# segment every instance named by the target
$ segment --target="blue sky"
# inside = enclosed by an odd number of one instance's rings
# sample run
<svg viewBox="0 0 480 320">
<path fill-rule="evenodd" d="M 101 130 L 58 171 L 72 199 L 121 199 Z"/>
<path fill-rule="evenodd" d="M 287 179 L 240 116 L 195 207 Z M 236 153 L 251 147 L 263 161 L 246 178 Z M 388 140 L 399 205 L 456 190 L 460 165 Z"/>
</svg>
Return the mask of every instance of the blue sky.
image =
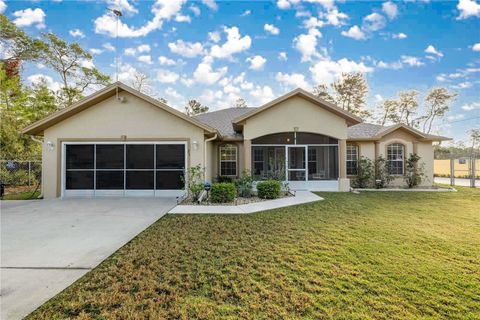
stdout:
<svg viewBox="0 0 480 320">
<path fill-rule="evenodd" d="M 115 78 L 114 54 L 118 53 L 120 64 L 119 79 L 128 84 L 136 70 L 150 76 L 152 95 L 166 98 L 173 107 L 182 109 L 188 99 L 196 98 L 214 110 L 229 107 L 240 97 L 244 98 L 249 106 L 257 106 L 299 86 L 308 89 L 317 84 L 332 82 L 343 72 L 356 71 L 365 72 L 370 86 L 368 105 L 374 112 L 382 99 L 394 97 L 398 91 L 412 89 L 424 92 L 435 86 L 445 86 L 459 94 L 444 122 L 437 123 L 436 132 L 466 142 L 466 131 L 480 125 L 480 4 L 474 0 L 444 1 L 417 1 L 389 2 L 313 0 L 309 1 L 288 0 L 270 1 L 218 1 L 210 0 L 190 2 L 178 0 L 138 1 L 120 0 L 94 1 L 0 1 L 0 10 L 30 35 L 36 36 L 43 32 L 52 31 L 68 41 L 76 41 L 93 54 L 93 61 L 85 61 L 86 65 L 93 65 Z M 52 88 L 58 87 L 58 77 L 42 65 L 30 64 L 24 66 L 24 79 L 35 82 L 41 77 L 46 77 Z M 117 8 L 123 12 L 117 49 L 115 43 L 115 19 L 106 8 Z"/>
</svg>

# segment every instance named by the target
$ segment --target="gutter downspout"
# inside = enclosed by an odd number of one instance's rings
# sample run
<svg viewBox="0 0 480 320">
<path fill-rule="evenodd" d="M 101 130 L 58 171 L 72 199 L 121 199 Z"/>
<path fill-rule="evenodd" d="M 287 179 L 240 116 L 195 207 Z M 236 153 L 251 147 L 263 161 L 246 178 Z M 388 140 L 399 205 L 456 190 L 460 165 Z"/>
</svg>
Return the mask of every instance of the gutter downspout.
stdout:
<svg viewBox="0 0 480 320">
<path fill-rule="evenodd" d="M 213 137 L 208 139 L 204 140 L 204 162 L 205 170 L 207 167 L 207 142 L 209 142 L 215 140 L 218 136 L 218 135 L 216 132 Z"/>
<path fill-rule="evenodd" d="M 41 146 L 42 152 L 43 154 L 43 145 L 44 141 L 41 140 L 34 137 L 35 136 L 30 136 L 33 141 L 39 143 Z M 38 198 L 43 198 L 43 182 L 41 185 L 41 192 Z M 43 179 L 43 170 L 44 172 L 43 167 L 43 160 L 42 163 L 42 181 Z"/>
</svg>

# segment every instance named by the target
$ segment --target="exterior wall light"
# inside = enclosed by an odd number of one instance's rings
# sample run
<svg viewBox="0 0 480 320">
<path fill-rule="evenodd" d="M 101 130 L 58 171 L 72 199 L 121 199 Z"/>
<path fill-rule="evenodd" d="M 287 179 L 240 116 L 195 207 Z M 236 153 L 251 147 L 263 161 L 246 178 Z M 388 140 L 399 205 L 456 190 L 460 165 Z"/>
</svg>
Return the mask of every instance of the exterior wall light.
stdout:
<svg viewBox="0 0 480 320">
<path fill-rule="evenodd" d="M 198 150 L 198 141 L 193 141 L 192 144 L 193 150 Z"/>
<path fill-rule="evenodd" d="M 55 145 L 52 141 L 48 141 L 46 142 L 47 150 L 50 151 L 54 151 L 55 147 Z"/>
</svg>

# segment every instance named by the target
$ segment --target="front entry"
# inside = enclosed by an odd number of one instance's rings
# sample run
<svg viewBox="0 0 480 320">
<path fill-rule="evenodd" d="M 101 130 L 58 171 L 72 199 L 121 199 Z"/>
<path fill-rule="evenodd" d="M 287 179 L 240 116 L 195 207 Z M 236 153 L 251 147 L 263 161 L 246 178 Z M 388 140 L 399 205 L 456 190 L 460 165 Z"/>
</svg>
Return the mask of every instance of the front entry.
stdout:
<svg viewBox="0 0 480 320">
<path fill-rule="evenodd" d="M 73 196 L 85 197 L 104 196 L 141 196 L 145 197 L 162 196 L 170 197 L 183 195 L 184 191 L 184 176 L 186 168 L 186 142 L 96 142 L 92 143 L 84 142 L 64 142 L 62 146 L 62 196 L 68 197 Z"/>
<path fill-rule="evenodd" d="M 307 151 L 307 146 L 287 146 L 287 181 L 306 181 L 307 173 L 306 163 Z"/>
</svg>

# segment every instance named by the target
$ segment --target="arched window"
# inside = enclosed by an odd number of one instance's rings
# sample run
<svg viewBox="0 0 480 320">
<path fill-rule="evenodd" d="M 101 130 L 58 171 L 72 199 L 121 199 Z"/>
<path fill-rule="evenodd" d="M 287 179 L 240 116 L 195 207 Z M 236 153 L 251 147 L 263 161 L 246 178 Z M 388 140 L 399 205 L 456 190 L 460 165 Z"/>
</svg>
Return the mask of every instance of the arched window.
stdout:
<svg viewBox="0 0 480 320">
<path fill-rule="evenodd" d="M 405 149 L 403 145 L 399 143 L 394 143 L 387 146 L 387 160 L 389 171 L 390 174 L 395 175 L 403 175 L 404 173 L 404 167 Z"/>
<path fill-rule="evenodd" d="M 219 150 L 220 156 L 219 154 L 220 166 L 220 176 L 237 176 L 237 161 L 238 157 L 237 146 L 233 144 L 227 144 L 220 146 Z"/>
</svg>

